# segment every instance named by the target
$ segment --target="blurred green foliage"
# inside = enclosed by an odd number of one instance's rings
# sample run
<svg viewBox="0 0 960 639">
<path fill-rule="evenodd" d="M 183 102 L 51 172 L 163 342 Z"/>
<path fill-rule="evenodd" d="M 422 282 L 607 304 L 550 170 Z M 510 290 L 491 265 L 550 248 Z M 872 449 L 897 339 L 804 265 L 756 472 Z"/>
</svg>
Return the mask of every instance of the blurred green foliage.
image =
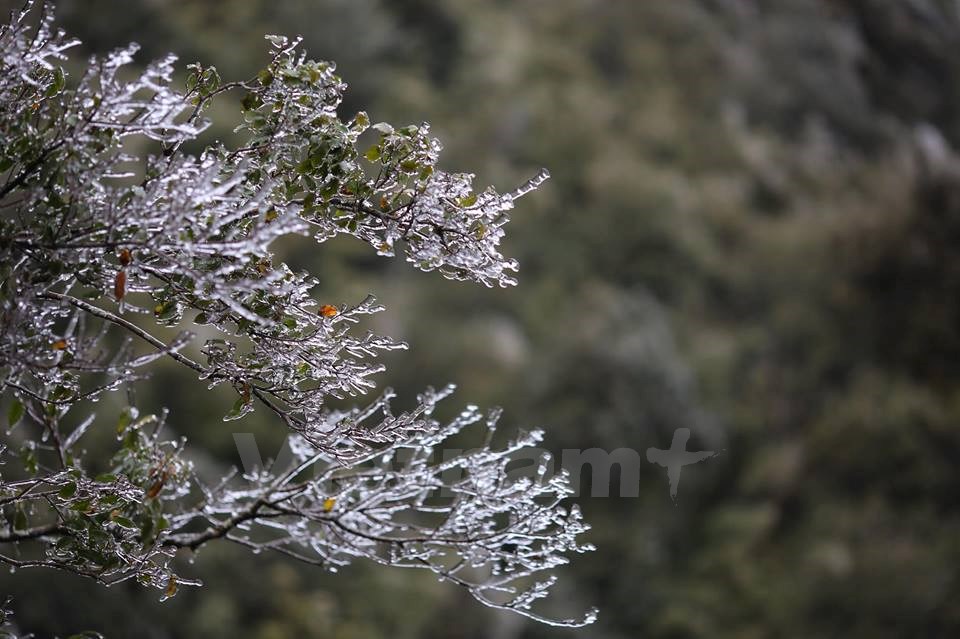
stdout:
<svg viewBox="0 0 960 639">
<path fill-rule="evenodd" d="M 345 110 L 367 109 L 375 120 L 429 121 L 447 146 L 447 168 L 478 170 L 482 182 L 515 185 L 545 165 L 555 178 L 523 204 L 507 243 L 522 265 L 518 289 L 482 291 L 413 272 L 349 241 L 329 243 L 322 254 L 295 242 L 283 247 L 292 263 L 311 266 L 331 300 L 357 299 L 373 291 L 388 307 L 376 328 L 410 343 L 412 350 L 390 356 L 384 380 L 409 397 L 428 384 L 456 381 L 463 401 L 504 405 L 510 423 L 547 426 L 549 448 L 667 448 L 674 428 L 692 428 L 691 449 L 726 448 L 725 456 L 686 470 L 675 507 L 660 468 L 643 466 L 640 499 L 581 497 L 598 551 L 565 572 L 570 607 L 601 606 L 601 619 L 582 636 L 618 638 L 833 636 L 855 637 L 956 636 L 960 623 L 960 253 L 960 8 L 945 0 L 676 0 L 672 2 L 404 0 L 127 0 L 61 0 L 62 23 L 94 52 L 139 40 L 148 58 L 169 51 L 218 66 L 224 78 L 246 78 L 263 63 L 263 33 L 303 34 L 312 57 L 335 59 L 350 88 Z M 20 625 L 43 634 L 93 626 L 112 637 L 524 637 L 573 636 L 482 610 L 457 591 L 422 576 L 361 565 L 335 576 L 279 560 L 219 547 L 202 552 L 193 569 L 208 585 L 162 605 L 135 589 L 104 591 L 59 575 L 29 573 L 1 578 Z M 197 401 L 187 379 L 170 369 L 140 390 L 146 401 L 172 404 L 171 423 L 222 463 L 238 463 L 222 400 Z M 262 418 L 240 424 L 257 436 L 265 457 L 279 447 L 284 430 Z"/>
</svg>

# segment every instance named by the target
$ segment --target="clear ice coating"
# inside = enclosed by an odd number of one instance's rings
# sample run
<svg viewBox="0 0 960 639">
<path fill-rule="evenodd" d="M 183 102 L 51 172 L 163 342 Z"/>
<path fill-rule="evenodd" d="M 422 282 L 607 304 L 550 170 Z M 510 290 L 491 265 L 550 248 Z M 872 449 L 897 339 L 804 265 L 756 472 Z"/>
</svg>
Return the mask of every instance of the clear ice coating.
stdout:
<svg viewBox="0 0 960 639">
<path fill-rule="evenodd" d="M 174 573 L 174 553 L 225 539 L 257 551 L 273 550 L 333 571 L 356 558 L 427 570 L 466 589 L 481 602 L 557 625 L 581 625 L 595 616 L 554 621 L 532 609 L 554 583 L 548 572 L 589 547 L 576 540 L 587 528 L 578 509 L 560 506 L 572 492 L 564 475 L 512 479 L 505 470 L 511 455 L 540 441 L 540 432 L 525 434 L 498 450 L 489 446 L 499 413 L 469 407 L 447 424 L 432 418 L 434 408 L 453 388 L 423 392 L 414 411 L 394 414 L 390 389 L 351 411 L 330 410 L 328 398 L 362 397 L 373 390 L 378 354 L 406 345 L 356 328 L 365 316 L 382 310 L 373 297 L 344 305 L 313 297 L 316 279 L 275 260 L 270 248 L 276 238 L 295 233 L 321 241 L 346 233 L 366 241 L 381 255 L 401 254 L 417 268 L 486 285 L 513 286 L 517 263 L 499 252 L 514 201 L 539 187 L 549 176 L 545 170 L 510 194 L 473 187 L 473 174 L 445 172 L 436 167 L 441 147 L 426 126 L 371 125 L 365 112 L 343 121 L 336 113 L 345 87 L 331 63 L 308 60 L 289 39 L 270 35 L 271 63 L 249 81 L 222 83 L 215 69 L 190 64 L 185 92 L 171 87 L 175 59 L 171 56 L 133 72 L 134 45 L 91 60 L 80 77 L 70 78 L 60 66 L 73 42 L 53 28 L 49 6 L 37 27 L 28 25 L 32 4 L 0 30 L 0 376 L 11 424 L 34 422 L 23 446 L 0 448 L 0 459 L 24 471 L 0 482 L 0 488 L 17 521 L 0 543 L 41 543 L 44 558 L 31 563 L 3 555 L 10 567 L 39 564 L 67 569 L 108 584 L 133 579 L 161 590 L 165 599 L 197 581 Z M 141 416 L 132 403 L 132 386 L 159 359 L 174 359 L 210 386 L 228 384 L 237 394 L 228 421 L 262 409 L 294 432 L 292 464 L 209 483 L 198 476 L 185 440 L 164 435 L 167 414 Z M 227 90 L 243 92 L 242 143 L 233 149 L 216 143 L 194 157 L 181 149 L 209 126 L 203 115 L 213 98 Z M 82 443 L 87 431 L 115 428 L 118 445 L 108 473 L 90 477 Z M 446 439 L 473 425 L 488 432 L 487 447 L 447 458 L 441 450 Z M 129 404 L 114 425 L 92 404 L 104 393 L 126 389 Z M 181 327 L 189 321 L 203 327 L 203 341 Z M 370 129 L 375 140 L 363 149 L 359 137 Z"/>
</svg>

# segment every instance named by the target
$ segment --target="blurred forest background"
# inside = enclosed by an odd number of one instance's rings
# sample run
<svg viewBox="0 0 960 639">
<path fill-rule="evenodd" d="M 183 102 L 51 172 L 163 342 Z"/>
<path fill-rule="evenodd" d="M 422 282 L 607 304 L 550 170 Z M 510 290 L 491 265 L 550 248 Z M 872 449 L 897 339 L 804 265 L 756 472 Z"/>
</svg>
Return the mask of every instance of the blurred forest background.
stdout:
<svg viewBox="0 0 960 639">
<path fill-rule="evenodd" d="M 643 461 L 639 498 L 581 498 L 596 550 L 563 571 L 558 610 L 565 617 L 599 605 L 600 621 L 584 631 L 557 630 L 484 609 L 459 590 L 427 575 L 358 564 L 338 575 L 225 546 L 205 548 L 186 572 L 207 582 L 161 605 L 155 593 L 135 587 L 106 590 L 70 576 L 29 571 L 0 576 L 21 627 L 44 636 L 93 628 L 113 637 L 525 638 L 960 637 L 960 71 L 960 3 L 942 0 L 59 0 L 60 23 L 92 54 L 139 41 L 142 61 L 167 53 L 217 66 L 226 79 L 247 79 L 266 63 L 265 33 L 302 34 L 311 57 L 335 60 L 349 88 L 342 115 L 367 109 L 373 121 L 430 122 L 445 145 L 444 168 L 477 172 L 478 180 L 508 191 L 546 165 L 554 178 L 518 206 L 505 251 L 521 261 L 519 288 L 489 291 L 422 274 L 348 239 L 282 246 L 289 261 L 320 274 L 319 293 L 337 302 L 357 301 L 370 291 L 388 306 L 372 327 L 408 342 L 412 349 L 389 356 L 382 380 L 410 401 L 422 387 L 454 381 L 460 386 L 453 402 L 504 406 L 508 426 L 546 426 L 548 448 L 667 448 L 675 428 L 691 428 L 690 450 L 725 448 L 724 456 L 684 469 L 677 506 L 670 500 L 664 471 Z M 265 458 L 278 450 L 286 431 L 262 412 L 242 422 L 221 422 L 230 400 L 206 396 L 195 380 L 170 366 L 139 390 L 141 402 L 170 405 L 173 428 L 210 452 L 207 466 L 239 464 L 233 430 L 253 431 Z M 216 104 L 209 138 L 230 139 L 238 94 Z"/>
</svg>

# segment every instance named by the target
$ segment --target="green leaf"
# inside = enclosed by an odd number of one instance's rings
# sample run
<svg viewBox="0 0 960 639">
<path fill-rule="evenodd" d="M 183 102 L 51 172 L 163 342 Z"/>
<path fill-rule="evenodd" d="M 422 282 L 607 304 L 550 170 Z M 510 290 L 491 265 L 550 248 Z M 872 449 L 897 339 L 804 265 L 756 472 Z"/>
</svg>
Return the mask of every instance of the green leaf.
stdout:
<svg viewBox="0 0 960 639">
<path fill-rule="evenodd" d="M 242 107 L 245 111 L 253 110 L 261 106 L 262 102 L 256 94 L 251 92 L 246 94 L 241 103 Z"/>
<path fill-rule="evenodd" d="M 264 69 L 258 72 L 257 77 L 260 83 L 264 86 L 268 86 L 273 82 L 274 76 L 272 72 L 268 69 Z"/>
<path fill-rule="evenodd" d="M 24 469 L 31 475 L 35 475 L 38 471 L 38 460 L 36 450 L 33 442 L 31 441 L 26 444 L 21 451 L 21 458 L 24 465 Z"/>
<path fill-rule="evenodd" d="M 379 160 L 381 156 L 379 145 L 373 145 L 364 153 L 364 157 L 371 162 L 375 162 Z"/>
<path fill-rule="evenodd" d="M 18 423 L 22 418 L 25 412 L 25 406 L 18 398 L 14 398 L 8 409 L 8 415 L 7 413 L 9 427 L 12 427 Z"/>
<path fill-rule="evenodd" d="M 252 410 L 252 402 L 248 399 L 241 397 L 234 402 L 231 411 L 224 416 L 223 420 L 227 421 L 239 419 Z"/>
<path fill-rule="evenodd" d="M 74 482 L 70 482 L 62 487 L 58 493 L 58 496 L 62 499 L 70 499 L 76 494 L 77 490 L 77 484 Z"/>
<path fill-rule="evenodd" d="M 204 91 L 209 94 L 217 90 L 221 84 L 221 79 L 217 70 L 215 67 L 208 67 L 205 71 L 201 79 Z"/>
<path fill-rule="evenodd" d="M 65 85 L 65 77 L 62 68 L 56 67 L 53 71 L 53 81 L 47 89 L 45 93 L 47 97 L 53 96 L 62 91 Z"/>
<path fill-rule="evenodd" d="M 135 407 L 127 406 L 122 410 L 118 420 L 116 431 L 118 435 L 123 433 L 138 415 L 138 411 Z"/>
<path fill-rule="evenodd" d="M 354 128 L 361 131 L 365 130 L 369 127 L 370 123 L 369 117 L 365 111 L 361 111 L 357 113 L 354 119 Z"/>
<path fill-rule="evenodd" d="M 18 506 L 15 512 L 13 525 L 15 530 L 25 530 L 29 527 L 29 523 L 25 512 L 22 507 Z"/>
<path fill-rule="evenodd" d="M 74 395 L 73 390 L 68 387 L 64 385 L 57 385 L 51 393 L 50 398 L 55 401 L 60 401 L 68 399 Z"/>
</svg>

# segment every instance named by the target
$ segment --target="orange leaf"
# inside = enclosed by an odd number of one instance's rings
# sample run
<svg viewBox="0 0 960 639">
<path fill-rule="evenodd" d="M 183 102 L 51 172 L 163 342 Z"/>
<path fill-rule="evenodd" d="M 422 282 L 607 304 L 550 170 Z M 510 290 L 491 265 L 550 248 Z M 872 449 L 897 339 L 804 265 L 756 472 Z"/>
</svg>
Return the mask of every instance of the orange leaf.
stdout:
<svg viewBox="0 0 960 639">
<path fill-rule="evenodd" d="M 51 344 L 51 348 L 58 351 L 67 349 L 68 345 L 67 341 L 63 339 L 60 339 L 55 341 Z"/>
<path fill-rule="evenodd" d="M 116 276 L 114 286 L 114 294 L 117 301 L 122 301 L 126 292 L 126 274 L 125 270 L 119 270 Z"/>
<path fill-rule="evenodd" d="M 177 592 L 178 588 L 177 584 L 176 577 L 171 575 L 169 579 L 164 593 L 167 598 L 173 597 Z"/>
<path fill-rule="evenodd" d="M 323 510 L 328 513 L 332 511 L 337 501 L 333 498 L 326 498 L 323 503 Z"/>
<path fill-rule="evenodd" d="M 152 499 L 156 498 L 161 491 L 163 487 L 163 482 L 157 481 L 149 488 L 145 495 L 147 499 Z"/>
<path fill-rule="evenodd" d="M 161 491 L 163 487 L 168 476 L 165 470 L 161 474 L 160 478 L 150 486 L 145 495 L 146 499 L 153 499 L 157 497 Z"/>
<path fill-rule="evenodd" d="M 319 309 L 319 314 L 327 318 L 336 316 L 338 314 L 338 310 L 335 306 L 327 304 L 323 304 Z"/>
</svg>

